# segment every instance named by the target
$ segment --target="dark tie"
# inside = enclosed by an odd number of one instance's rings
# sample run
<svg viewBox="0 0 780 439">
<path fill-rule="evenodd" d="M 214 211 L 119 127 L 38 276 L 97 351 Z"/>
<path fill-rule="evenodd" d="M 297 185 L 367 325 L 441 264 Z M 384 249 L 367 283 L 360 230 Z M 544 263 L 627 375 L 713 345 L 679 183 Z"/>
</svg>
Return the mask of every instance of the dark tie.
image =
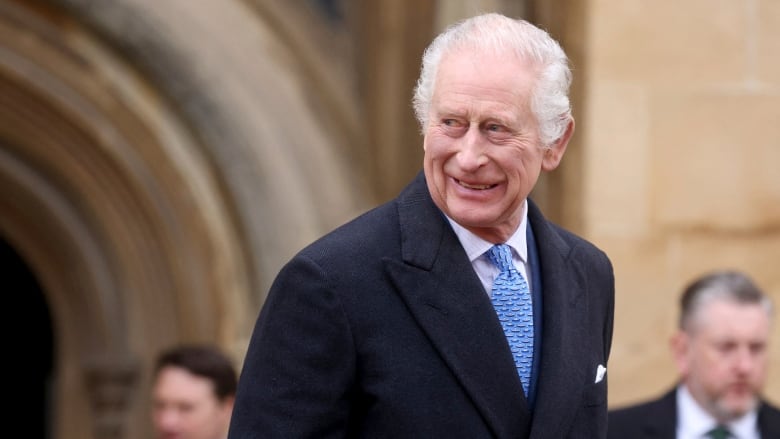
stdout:
<svg viewBox="0 0 780 439">
<path fill-rule="evenodd" d="M 492 288 L 491 299 L 506 336 L 526 395 L 528 395 L 529 382 L 532 368 L 534 335 L 533 324 L 533 311 L 531 295 L 526 281 L 513 264 L 510 246 L 500 244 L 492 247 L 487 253 L 489 260 L 501 270 L 494 281 Z"/>
<path fill-rule="evenodd" d="M 718 425 L 707 433 L 707 436 L 712 439 L 727 439 L 732 437 L 730 431 L 726 427 L 722 425 Z"/>
</svg>

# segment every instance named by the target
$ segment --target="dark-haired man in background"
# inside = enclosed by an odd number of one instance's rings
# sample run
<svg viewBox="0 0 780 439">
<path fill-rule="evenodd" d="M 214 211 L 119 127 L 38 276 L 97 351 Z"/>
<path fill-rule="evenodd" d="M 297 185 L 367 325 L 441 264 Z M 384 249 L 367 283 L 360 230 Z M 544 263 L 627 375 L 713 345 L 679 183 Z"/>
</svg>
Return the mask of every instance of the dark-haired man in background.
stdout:
<svg viewBox="0 0 780 439">
<path fill-rule="evenodd" d="M 187 345 L 172 348 L 161 353 L 158 358 L 155 366 L 152 396 L 153 412 L 152 417 L 157 439 L 222 439 L 226 437 L 233 406 L 237 382 L 237 375 L 233 364 L 226 354 L 215 347 L 207 345 Z"/>
</svg>

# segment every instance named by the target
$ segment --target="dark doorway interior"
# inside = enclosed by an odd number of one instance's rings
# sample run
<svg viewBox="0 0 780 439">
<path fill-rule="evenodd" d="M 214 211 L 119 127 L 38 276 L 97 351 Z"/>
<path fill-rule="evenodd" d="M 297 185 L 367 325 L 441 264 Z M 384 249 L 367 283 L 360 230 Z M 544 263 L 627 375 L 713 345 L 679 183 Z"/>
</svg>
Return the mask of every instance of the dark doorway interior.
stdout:
<svg viewBox="0 0 780 439">
<path fill-rule="evenodd" d="M 0 237 L 0 268 L 5 302 L 7 307 L 7 326 L 8 348 L 5 352 L 6 385 L 9 391 L 6 395 L 6 400 L 10 402 L 10 419 L 12 423 L 24 420 L 24 437 L 50 439 L 51 419 L 51 402 L 53 383 L 53 361 L 54 343 L 51 318 L 48 305 L 36 277 L 26 263 L 10 244 Z"/>
</svg>

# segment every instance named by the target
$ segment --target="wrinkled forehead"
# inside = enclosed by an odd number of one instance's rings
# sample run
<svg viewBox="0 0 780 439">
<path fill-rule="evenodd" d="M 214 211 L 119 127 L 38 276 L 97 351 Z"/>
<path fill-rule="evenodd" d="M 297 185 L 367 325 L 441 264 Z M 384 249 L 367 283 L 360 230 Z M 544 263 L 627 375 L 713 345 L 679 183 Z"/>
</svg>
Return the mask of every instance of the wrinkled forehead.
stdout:
<svg viewBox="0 0 780 439">
<path fill-rule="evenodd" d="M 455 59 L 467 59 L 477 63 L 483 63 L 487 61 L 497 63 L 512 63 L 522 67 L 524 69 L 530 69 L 537 70 L 541 68 L 541 62 L 520 52 L 509 47 L 499 46 L 486 46 L 473 42 L 465 41 L 454 44 L 442 52 L 439 64 L 440 66 L 446 62 Z"/>
<path fill-rule="evenodd" d="M 512 56 L 504 56 L 500 54 L 475 51 L 471 49 L 462 49 L 446 53 L 439 64 L 434 85 L 434 94 L 443 81 L 453 80 L 458 81 L 467 78 L 472 81 L 495 87 L 504 86 L 517 93 L 527 94 L 538 81 L 539 66 L 521 58 Z"/>
</svg>

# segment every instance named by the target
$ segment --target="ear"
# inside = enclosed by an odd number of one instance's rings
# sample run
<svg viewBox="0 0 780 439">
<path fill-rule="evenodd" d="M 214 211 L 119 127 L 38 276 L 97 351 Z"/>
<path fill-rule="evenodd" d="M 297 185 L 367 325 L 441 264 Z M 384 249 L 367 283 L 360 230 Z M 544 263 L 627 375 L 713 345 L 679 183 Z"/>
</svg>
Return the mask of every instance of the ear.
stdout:
<svg viewBox="0 0 780 439">
<path fill-rule="evenodd" d="M 229 395 L 224 398 L 222 402 L 223 406 L 228 412 L 232 412 L 234 405 L 235 399 L 235 395 Z"/>
<path fill-rule="evenodd" d="M 670 346 L 673 358 L 677 367 L 678 371 L 681 376 L 686 376 L 689 368 L 689 357 L 688 353 L 690 348 L 690 336 L 682 330 L 678 330 L 672 337 L 670 341 Z"/>
<path fill-rule="evenodd" d="M 545 149 L 542 164 L 542 169 L 548 172 L 557 168 L 566 150 L 569 141 L 574 131 L 575 124 L 573 118 L 570 118 L 564 133 L 551 145 Z"/>
<path fill-rule="evenodd" d="M 233 394 L 222 399 L 219 403 L 218 416 L 224 420 L 225 426 L 229 425 L 232 414 L 234 407 L 235 397 Z"/>
</svg>

